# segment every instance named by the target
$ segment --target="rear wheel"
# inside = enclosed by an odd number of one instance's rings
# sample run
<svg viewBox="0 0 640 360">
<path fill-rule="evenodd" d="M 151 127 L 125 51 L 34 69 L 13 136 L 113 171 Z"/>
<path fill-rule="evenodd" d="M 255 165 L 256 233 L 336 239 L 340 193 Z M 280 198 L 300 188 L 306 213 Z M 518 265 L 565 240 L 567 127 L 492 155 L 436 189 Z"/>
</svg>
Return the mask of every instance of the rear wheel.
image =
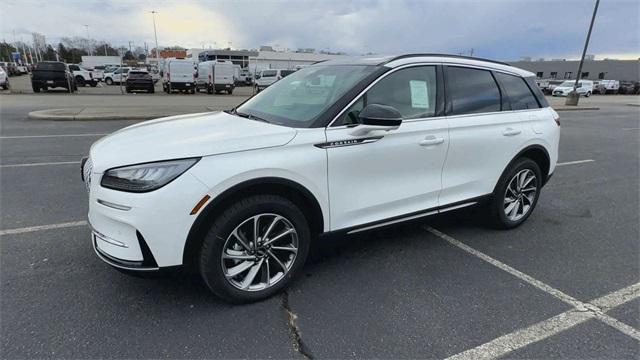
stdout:
<svg viewBox="0 0 640 360">
<path fill-rule="evenodd" d="M 148 93 L 153 93 L 151 94 L 155 93 L 155 91 L 154 87 L 150 87 L 152 88 L 149 88 Z"/>
<path fill-rule="evenodd" d="M 488 209 L 491 223 L 499 228 L 506 229 L 515 228 L 524 222 L 531 214 L 537 203 L 543 179 L 542 178 L 540 169 L 536 162 L 528 158 L 523 158 L 518 160 L 506 170 L 499 181 Z"/>
<path fill-rule="evenodd" d="M 207 88 L 207 93 L 209 94 L 213 94 L 214 90 L 213 91 L 213 87 L 212 85 L 208 85 Z"/>
<path fill-rule="evenodd" d="M 264 299 L 277 293 L 287 286 L 294 277 L 300 272 L 308 254 L 310 239 L 310 229 L 305 217 L 299 208 L 292 202 L 282 197 L 273 195 L 257 195 L 240 200 L 232 205 L 216 218 L 204 240 L 200 255 L 200 272 L 206 284 L 216 295 L 230 302 L 249 302 Z"/>
<path fill-rule="evenodd" d="M 36 86 L 32 86 L 32 88 L 35 93 L 39 93 L 41 89 L 41 88 Z"/>
<path fill-rule="evenodd" d="M 113 82 L 112 78 L 109 78 L 109 77 L 105 79 L 105 83 L 108 85 L 113 85 L 114 82 Z"/>
<path fill-rule="evenodd" d="M 76 79 L 76 84 L 81 87 L 83 87 L 85 86 L 85 82 L 84 78 L 80 76 L 76 76 L 75 81 Z"/>
<path fill-rule="evenodd" d="M 91 88 L 92 87 L 96 87 L 98 84 L 98 82 L 96 81 L 94 81 L 90 83 Z"/>
<path fill-rule="evenodd" d="M 233 93 L 233 89 L 231 89 L 227 91 L 229 95 L 232 95 Z"/>
</svg>

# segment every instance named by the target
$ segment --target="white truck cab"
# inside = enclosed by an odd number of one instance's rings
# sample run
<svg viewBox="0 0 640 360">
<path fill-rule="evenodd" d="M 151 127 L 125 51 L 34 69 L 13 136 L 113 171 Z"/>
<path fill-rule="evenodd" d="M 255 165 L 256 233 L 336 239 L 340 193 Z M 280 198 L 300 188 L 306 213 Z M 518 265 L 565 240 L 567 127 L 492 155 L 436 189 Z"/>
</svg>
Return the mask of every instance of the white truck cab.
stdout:
<svg viewBox="0 0 640 360">
<path fill-rule="evenodd" d="M 562 83 L 554 88 L 552 94 L 554 96 L 567 96 L 572 91 L 576 81 L 574 80 L 567 80 Z M 576 90 L 581 96 L 589 97 L 593 92 L 594 85 L 593 81 L 589 80 L 579 80 Z"/>
<path fill-rule="evenodd" d="M 217 60 L 212 60 L 199 63 L 196 81 L 196 90 L 206 90 L 208 94 L 219 93 L 225 90 L 228 94 L 232 94 L 235 87 L 235 78 L 234 74 L 236 70 L 235 66 L 231 61 Z"/>
<path fill-rule="evenodd" d="M 170 93 L 176 90 L 191 93 L 195 93 L 195 72 L 196 74 L 195 66 L 192 60 L 188 59 L 182 59 L 175 58 L 171 59 L 167 59 L 162 70 L 162 80 L 163 90 L 168 93 Z"/>
</svg>

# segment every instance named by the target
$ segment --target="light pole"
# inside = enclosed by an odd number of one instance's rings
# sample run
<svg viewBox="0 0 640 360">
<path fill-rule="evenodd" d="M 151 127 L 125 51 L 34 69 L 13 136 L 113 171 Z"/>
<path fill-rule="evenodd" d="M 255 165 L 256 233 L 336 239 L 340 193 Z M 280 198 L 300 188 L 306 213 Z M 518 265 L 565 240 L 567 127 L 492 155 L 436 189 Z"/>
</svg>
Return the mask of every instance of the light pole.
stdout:
<svg viewBox="0 0 640 360">
<path fill-rule="evenodd" d="M 572 106 L 577 106 L 579 99 L 579 95 L 577 91 L 578 84 L 582 74 L 581 75 L 583 65 L 591 34 L 600 0 L 596 0 L 594 9 L 589 28 L 581 58 L 573 89 L 568 95 L 566 100 L 565 105 Z"/>
<path fill-rule="evenodd" d="M 159 52 L 157 36 L 156 24 L 155 19 L 155 14 L 158 13 L 154 10 L 152 11 L 151 11 L 153 19 L 154 33 L 155 39 L 155 43 L 156 47 L 155 48 L 155 52 L 156 64 L 158 65 Z"/>
<path fill-rule="evenodd" d="M 88 31 L 89 26 L 90 25 L 86 24 L 82 26 L 84 26 L 86 30 L 87 40 L 87 47 L 88 53 L 91 57 L 92 53 L 90 44 L 89 33 L 89 29 Z"/>
</svg>

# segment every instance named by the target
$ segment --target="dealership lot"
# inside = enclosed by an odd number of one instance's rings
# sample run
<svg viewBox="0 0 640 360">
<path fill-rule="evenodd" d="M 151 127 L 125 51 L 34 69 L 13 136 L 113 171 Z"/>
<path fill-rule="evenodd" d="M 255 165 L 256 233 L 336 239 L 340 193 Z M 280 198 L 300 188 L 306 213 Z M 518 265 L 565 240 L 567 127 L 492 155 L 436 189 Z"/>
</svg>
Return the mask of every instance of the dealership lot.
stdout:
<svg viewBox="0 0 640 360">
<path fill-rule="evenodd" d="M 56 122 L 26 119 L 28 111 L 75 104 L 133 106 L 141 97 L 151 107 L 167 100 L 149 95 L 99 96 L 43 94 L 28 96 L 7 95 L 0 98 L 0 212 L 0 279 L 3 357 L 144 358 L 248 357 L 257 358 L 426 358 L 502 356 L 525 358 L 573 357 L 636 358 L 640 355 L 640 244 L 638 240 L 640 107 L 625 105 L 638 100 L 630 97 L 593 97 L 585 100 L 601 110 L 562 112 L 561 164 L 543 191 L 536 211 L 522 227 L 506 232 L 486 228 L 471 210 L 352 236 L 324 240 L 314 245 L 305 273 L 286 294 L 253 305 L 229 306 L 210 295 L 198 277 L 177 273 L 153 279 L 130 278 L 110 268 L 93 255 L 86 224 L 87 196 L 79 174 L 79 159 L 96 139 L 134 122 L 128 121 Z M 247 96 L 176 96 L 171 100 L 182 105 L 205 105 L 221 109 L 233 107 Z"/>
</svg>

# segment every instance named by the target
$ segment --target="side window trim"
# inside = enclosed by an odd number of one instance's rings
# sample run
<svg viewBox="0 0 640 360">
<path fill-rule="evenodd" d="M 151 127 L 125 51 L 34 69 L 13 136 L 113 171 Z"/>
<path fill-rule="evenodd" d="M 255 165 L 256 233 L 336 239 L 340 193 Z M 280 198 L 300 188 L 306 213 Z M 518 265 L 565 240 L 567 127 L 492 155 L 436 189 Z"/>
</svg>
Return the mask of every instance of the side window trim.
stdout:
<svg viewBox="0 0 640 360">
<path fill-rule="evenodd" d="M 512 111 L 513 107 L 509 96 L 504 85 L 499 78 L 495 73 L 494 71 L 491 71 L 491 74 L 498 86 L 500 92 L 501 98 L 501 107 L 500 111 Z"/>
<path fill-rule="evenodd" d="M 345 113 L 349 109 L 363 97 L 364 102 L 364 106 L 366 106 L 366 93 L 380 81 L 386 77 L 398 71 L 409 68 L 418 67 L 434 66 L 436 71 L 436 107 L 434 116 L 422 118 L 409 119 L 406 121 L 427 121 L 444 116 L 445 112 L 444 105 L 445 105 L 444 90 L 444 81 L 442 73 L 442 69 L 443 65 L 440 63 L 416 63 L 412 64 L 409 64 L 392 69 L 383 73 L 371 82 L 338 112 L 326 127 L 328 128 L 352 127 L 356 125 L 343 125 L 345 124 L 337 125 L 335 124 Z"/>
</svg>

